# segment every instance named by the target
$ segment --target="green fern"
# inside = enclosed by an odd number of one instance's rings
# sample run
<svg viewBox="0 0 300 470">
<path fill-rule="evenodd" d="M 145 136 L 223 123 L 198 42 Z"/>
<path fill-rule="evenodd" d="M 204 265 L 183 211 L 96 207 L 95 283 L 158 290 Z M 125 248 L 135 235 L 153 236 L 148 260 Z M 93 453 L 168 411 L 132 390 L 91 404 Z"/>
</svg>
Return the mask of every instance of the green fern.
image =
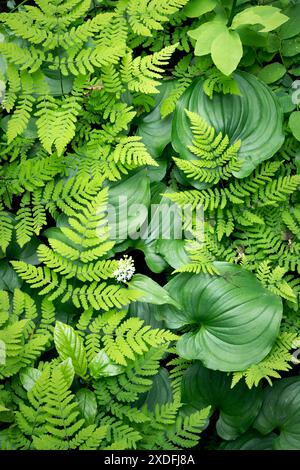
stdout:
<svg viewBox="0 0 300 470">
<path fill-rule="evenodd" d="M 129 53 L 122 59 L 121 74 L 122 79 L 127 83 L 128 89 L 134 92 L 151 93 L 158 93 L 157 87 L 159 83 L 158 80 L 160 79 L 163 72 L 162 66 L 167 64 L 177 45 L 169 46 L 154 54 L 143 57 L 133 58 L 131 53 Z"/>
<path fill-rule="evenodd" d="M 154 347 L 162 346 L 171 341 L 177 339 L 177 336 L 167 331 L 159 329 L 151 329 L 150 326 L 143 326 L 143 321 L 137 318 L 130 318 L 124 322 L 113 332 L 110 326 L 107 326 L 104 330 L 105 335 L 104 340 L 104 347 L 109 357 L 118 364 L 127 366 L 128 359 L 131 360 L 135 359 L 135 356 L 144 354 L 149 348 L 149 346 Z"/>
<path fill-rule="evenodd" d="M 234 387 L 243 377 L 247 385 L 250 389 L 254 386 L 257 387 L 261 380 L 265 379 L 272 386 L 272 379 L 280 378 L 280 372 L 290 370 L 292 367 L 293 357 L 290 350 L 293 349 L 297 334 L 289 332 L 281 332 L 276 341 L 276 342 L 271 351 L 262 361 L 249 367 L 247 370 L 239 372 L 234 372 L 232 382 L 232 387 Z"/>
<path fill-rule="evenodd" d="M 200 159 L 196 160 L 183 160 L 178 158 L 174 158 L 176 165 L 184 172 L 187 177 L 204 182 L 216 184 L 221 179 L 227 180 L 232 176 L 232 172 L 240 170 L 241 161 L 237 161 L 237 153 L 241 144 L 240 140 L 229 146 L 229 140 L 228 136 L 223 137 L 221 131 L 216 137 L 214 128 L 210 126 L 198 115 L 190 111 L 186 111 L 191 123 L 191 127 L 194 138 L 192 145 L 188 147 L 191 152 Z"/>
<path fill-rule="evenodd" d="M 168 21 L 169 17 L 175 13 L 186 4 L 188 0 L 168 0 L 163 3 L 157 0 L 129 0 L 126 10 L 128 15 L 130 25 L 134 33 L 144 36 L 152 36 L 152 30 L 163 30 L 163 24 L 161 23 Z"/>
<path fill-rule="evenodd" d="M 36 267 L 21 261 L 11 261 L 14 268 L 21 278 L 27 282 L 33 288 L 41 288 L 39 295 L 48 295 L 48 299 L 52 301 L 60 297 L 63 303 L 71 299 L 74 305 L 78 308 L 82 307 L 86 309 L 90 306 L 98 310 L 100 309 L 107 310 L 115 306 L 119 308 L 138 298 L 138 293 L 132 290 L 124 288 L 117 284 L 99 283 L 100 279 L 114 278 L 114 272 L 117 262 L 101 260 L 113 246 L 115 242 L 109 241 L 109 229 L 106 221 L 107 189 L 100 192 L 92 201 L 88 200 L 77 206 L 76 211 L 71 210 L 72 217 L 68 218 L 68 223 L 60 229 L 60 235 L 56 238 L 49 237 L 50 248 L 45 245 L 40 245 L 37 251 L 39 258 L 46 266 Z M 88 281 L 84 284 L 75 284 L 67 281 L 71 278 L 81 282 Z M 28 232 L 24 235 L 29 236 Z"/>
<path fill-rule="evenodd" d="M 231 94 L 240 95 L 240 91 L 237 82 L 232 77 L 223 75 L 218 69 L 214 68 L 209 70 L 206 74 L 206 78 L 203 84 L 203 89 L 207 96 L 212 100 L 214 93 Z"/>
<path fill-rule="evenodd" d="M 13 295 L 12 301 L 10 301 L 7 291 L 0 291 L 0 303 L 1 307 L 0 314 L 0 339 L 4 353 L 0 366 L 0 378 L 10 377 L 18 373 L 22 368 L 30 366 L 41 354 L 48 347 L 51 336 L 51 325 L 53 321 L 53 317 L 51 313 L 52 304 L 48 305 L 47 299 L 43 300 L 41 308 L 45 309 L 47 304 L 48 310 L 45 310 L 41 319 L 37 321 L 38 317 L 38 311 L 34 302 L 29 295 L 15 288 Z M 44 327 L 46 322 L 47 328 Z"/>
<path fill-rule="evenodd" d="M 268 288 L 272 292 L 292 302 L 296 302 L 296 295 L 291 286 L 282 278 L 286 273 L 285 269 L 279 266 L 277 266 L 272 272 L 270 266 L 270 261 L 264 260 L 258 265 L 257 274 L 258 279 L 262 282 L 262 284 Z"/>
<path fill-rule="evenodd" d="M 0 204 L 0 247 L 3 252 L 5 252 L 12 238 L 13 230 L 13 219 L 9 212 L 4 210 L 4 208 L 2 204 Z"/>
<path fill-rule="evenodd" d="M 16 420 L 18 427 L 18 433 L 22 436 L 20 449 L 66 450 L 75 449 L 98 449 L 105 438 L 107 433 L 107 427 L 92 425 L 85 426 L 84 419 L 79 419 L 79 409 L 74 396 L 69 388 L 74 376 L 74 371 L 71 362 L 68 360 L 56 366 L 51 371 L 49 366 L 45 368 L 36 381 L 32 389 L 27 392 L 28 403 L 20 402 L 20 408 L 16 415 Z M 13 440 L 17 440 L 19 436 L 13 436 Z M 59 402 L 57 399 L 58 395 L 60 398 Z"/>
</svg>

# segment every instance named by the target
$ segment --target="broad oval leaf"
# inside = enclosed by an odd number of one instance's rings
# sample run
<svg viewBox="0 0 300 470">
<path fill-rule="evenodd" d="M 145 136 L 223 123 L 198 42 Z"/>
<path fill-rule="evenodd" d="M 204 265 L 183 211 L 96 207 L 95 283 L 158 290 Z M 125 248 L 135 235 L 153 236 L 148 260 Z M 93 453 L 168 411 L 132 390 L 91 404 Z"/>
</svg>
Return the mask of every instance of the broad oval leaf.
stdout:
<svg viewBox="0 0 300 470">
<path fill-rule="evenodd" d="M 263 68 L 258 72 L 258 76 L 261 80 L 267 84 L 270 84 L 275 82 L 284 76 L 286 72 L 286 68 L 283 64 L 276 62 L 272 62 L 274 63 L 269 64 Z"/>
<path fill-rule="evenodd" d="M 210 53 L 213 43 L 216 38 L 227 30 L 226 26 L 225 21 L 216 19 L 212 21 L 204 23 L 194 30 L 188 31 L 188 36 L 196 40 L 195 49 L 195 56 L 203 56 Z"/>
<path fill-rule="evenodd" d="M 89 425 L 94 423 L 97 413 L 97 402 L 95 393 L 90 390 L 85 388 L 80 388 L 76 394 L 76 400 L 80 409 L 82 417 L 85 419 L 85 424 Z"/>
<path fill-rule="evenodd" d="M 220 275 L 197 274 L 183 273 L 177 275 L 164 287 L 181 306 L 181 310 L 169 305 L 159 306 L 161 316 L 165 321 L 168 328 L 177 329 L 189 326 L 191 330 L 182 335 L 177 344 L 177 352 L 184 358 L 201 360 L 207 368 L 224 371 L 236 371 L 245 369 L 263 359 L 270 351 L 278 334 L 282 315 L 282 304 L 281 299 L 264 288 L 254 275 L 236 265 L 221 262 L 216 264 Z"/>
<path fill-rule="evenodd" d="M 234 29 L 244 25 L 262 25 L 259 29 L 260 32 L 268 32 L 273 30 L 277 28 L 283 24 L 288 21 L 288 17 L 280 12 L 280 9 L 273 6 L 263 5 L 258 5 L 260 6 L 255 6 L 244 9 L 243 11 L 239 13 L 233 18 L 232 27 Z"/>
<path fill-rule="evenodd" d="M 54 333 L 54 340 L 55 346 L 60 357 L 64 360 L 70 358 L 72 361 L 75 371 L 79 376 L 84 377 L 86 373 L 87 369 L 87 363 L 86 352 L 81 338 L 75 330 L 70 326 L 66 324 L 62 323 L 58 321 L 55 326 Z"/>
<path fill-rule="evenodd" d="M 97 379 L 100 377 L 106 377 L 115 376 L 120 374 L 124 371 L 124 367 L 119 365 L 115 363 L 109 358 L 104 349 L 101 349 L 92 360 L 89 365 L 90 373 L 93 378 Z"/>
<path fill-rule="evenodd" d="M 213 10 L 217 4 L 219 2 L 216 0 L 190 0 L 185 7 L 184 6 L 183 13 L 189 18 L 196 18 L 204 14 Z"/>
<path fill-rule="evenodd" d="M 118 244 L 129 237 L 133 239 L 139 238 L 139 232 L 148 215 L 148 207 L 150 203 L 150 179 L 145 171 L 140 171 L 132 176 L 110 187 L 109 192 L 109 201 L 107 209 L 108 213 L 108 221 L 110 232 L 110 239 L 115 240 Z"/>
<path fill-rule="evenodd" d="M 220 413 L 216 426 L 217 431 L 220 437 L 227 440 L 235 439 L 249 429 L 260 409 L 262 402 L 262 394 L 260 388 L 249 390 L 244 383 L 240 383 L 231 389 L 231 380 L 230 376 L 224 373 L 213 371 L 203 367 L 200 362 L 196 362 L 187 369 L 183 375 L 182 390 L 182 401 L 187 405 L 195 409 L 200 409 L 209 405 L 212 412 L 217 409 Z"/>
<path fill-rule="evenodd" d="M 196 112 L 210 125 L 214 127 L 217 133 L 221 131 L 229 137 L 231 144 L 241 139 L 241 146 L 237 157 L 243 161 L 241 169 L 232 173 L 237 177 L 242 178 L 247 176 L 263 161 L 272 157 L 281 146 L 284 140 L 282 125 L 283 114 L 276 97 L 266 85 L 250 74 L 240 71 L 233 74 L 240 90 L 241 95 L 215 94 L 211 100 L 203 91 L 203 80 L 199 78 L 195 80 L 178 101 L 174 115 L 172 129 L 172 144 L 175 151 L 179 153 L 180 158 L 190 160 L 196 158 L 187 148 L 192 144 L 193 136 L 190 127 L 190 122 L 185 110 Z"/>
<path fill-rule="evenodd" d="M 260 433 L 267 434 L 274 430 L 279 430 L 279 435 L 274 439 L 273 448 L 277 450 L 300 450 L 300 377 L 290 377 L 276 382 L 273 386 L 266 389 L 263 403 L 261 411 L 256 420 L 254 426 Z"/>
<path fill-rule="evenodd" d="M 212 43 L 211 49 L 211 53 L 212 59 L 215 64 L 220 71 L 225 75 L 230 76 L 237 67 L 243 55 L 243 48 L 241 40 L 239 35 L 236 31 L 231 31 L 226 28 L 223 32 L 216 37 Z"/>
<path fill-rule="evenodd" d="M 137 291 L 141 293 L 141 295 L 138 299 L 139 302 L 144 302 L 153 304 L 158 305 L 166 304 L 171 304 L 180 307 L 180 305 L 170 296 L 166 290 L 153 280 L 149 277 L 141 274 L 136 274 L 130 282 L 130 287 Z"/>
<path fill-rule="evenodd" d="M 170 80 L 163 83 L 159 87 L 159 92 L 155 97 L 155 108 L 141 120 L 138 128 L 137 135 L 141 136 L 142 140 L 150 154 L 155 158 L 159 157 L 171 139 L 172 115 L 162 118 L 161 115 L 161 107 L 164 100 L 172 91 L 176 86 L 176 80 Z"/>
<path fill-rule="evenodd" d="M 23 369 L 22 369 L 20 373 L 20 381 L 27 392 L 31 391 L 41 374 L 41 372 L 39 369 L 31 367 L 27 367 Z"/>
</svg>

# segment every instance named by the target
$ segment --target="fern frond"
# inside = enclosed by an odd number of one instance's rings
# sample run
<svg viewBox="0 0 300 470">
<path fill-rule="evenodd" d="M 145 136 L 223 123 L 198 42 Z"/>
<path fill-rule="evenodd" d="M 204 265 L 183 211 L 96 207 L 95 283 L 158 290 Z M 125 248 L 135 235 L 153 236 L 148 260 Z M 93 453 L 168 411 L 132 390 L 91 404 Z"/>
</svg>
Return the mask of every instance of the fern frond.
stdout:
<svg viewBox="0 0 300 470">
<path fill-rule="evenodd" d="M 257 387 L 261 380 L 265 379 L 272 386 L 272 379 L 280 378 L 280 371 L 287 371 L 292 368 L 293 357 L 290 351 L 293 347 L 293 343 L 297 337 L 297 333 L 286 332 L 282 332 L 278 337 L 270 353 L 260 362 L 251 366 L 246 371 L 236 372 L 233 374 L 232 385 L 233 388 L 242 378 L 245 378 L 246 385 L 251 389 L 253 386 Z"/>
<path fill-rule="evenodd" d="M 123 81 L 127 83 L 129 90 L 136 92 L 140 92 L 149 94 L 154 93 L 158 93 L 157 85 L 159 84 L 163 71 L 162 66 L 167 64 L 177 45 L 169 46 L 154 54 L 141 57 L 132 58 L 132 54 L 128 53 L 122 60 L 121 76 Z"/>
<path fill-rule="evenodd" d="M 168 21 L 169 17 L 175 13 L 186 4 L 188 0 L 167 0 L 163 3 L 157 0 L 130 0 L 127 7 L 128 21 L 134 33 L 143 36 L 152 36 L 152 30 L 163 30 L 163 26 L 162 23 Z"/>
</svg>

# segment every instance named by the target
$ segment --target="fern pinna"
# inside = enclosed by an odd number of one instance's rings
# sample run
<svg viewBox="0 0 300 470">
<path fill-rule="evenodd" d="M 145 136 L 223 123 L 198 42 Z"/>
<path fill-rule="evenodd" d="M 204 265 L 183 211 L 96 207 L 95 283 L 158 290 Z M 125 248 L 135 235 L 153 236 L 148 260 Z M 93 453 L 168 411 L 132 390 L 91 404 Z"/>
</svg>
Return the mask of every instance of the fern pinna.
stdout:
<svg viewBox="0 0 300 470">
<path fill-rule="evenodd" d="M 1 103 L 0 148 L 0 450 L 162 450 L 255 448 L 300 449 L 299 362 L 300 331 L 299 310 L 300 297 L 299 120 L 297 79 L 298 71 L 299 9 L 295 2 L 258 5 L 253 2 L 199 2 L 192 0 L 36 0 L 9 2 L 0 14 L 0 99 Z M 182 226 L 182 239 L 161 229 L 174 209 Z M 227 74 L 220 62 L 243 55 L 234 73 Z M 238 55 L 226 50 L 227 35 L 240 45 Z M 116 236 L 113 212 L 128 231 Z M 216 40 L 221 29 L 225 40 L 219 55 Z"/>
</svg>

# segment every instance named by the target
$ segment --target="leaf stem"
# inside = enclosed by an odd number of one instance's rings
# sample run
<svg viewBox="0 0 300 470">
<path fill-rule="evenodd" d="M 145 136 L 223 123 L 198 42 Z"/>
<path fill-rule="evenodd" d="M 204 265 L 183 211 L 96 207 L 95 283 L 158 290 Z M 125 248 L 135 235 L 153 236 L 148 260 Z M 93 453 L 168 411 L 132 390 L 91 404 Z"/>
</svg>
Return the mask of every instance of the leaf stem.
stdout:
<svg viewBox="0 0 300 470">
<path fill-rule="evenodd" d="M 233 0 L 232 3 L 231 9 L 229 17 L 227 24 L 228 27 L 230 27 L 232 23 L 235 12 L 237 1 L 238 0 Z"/>
</svg>

